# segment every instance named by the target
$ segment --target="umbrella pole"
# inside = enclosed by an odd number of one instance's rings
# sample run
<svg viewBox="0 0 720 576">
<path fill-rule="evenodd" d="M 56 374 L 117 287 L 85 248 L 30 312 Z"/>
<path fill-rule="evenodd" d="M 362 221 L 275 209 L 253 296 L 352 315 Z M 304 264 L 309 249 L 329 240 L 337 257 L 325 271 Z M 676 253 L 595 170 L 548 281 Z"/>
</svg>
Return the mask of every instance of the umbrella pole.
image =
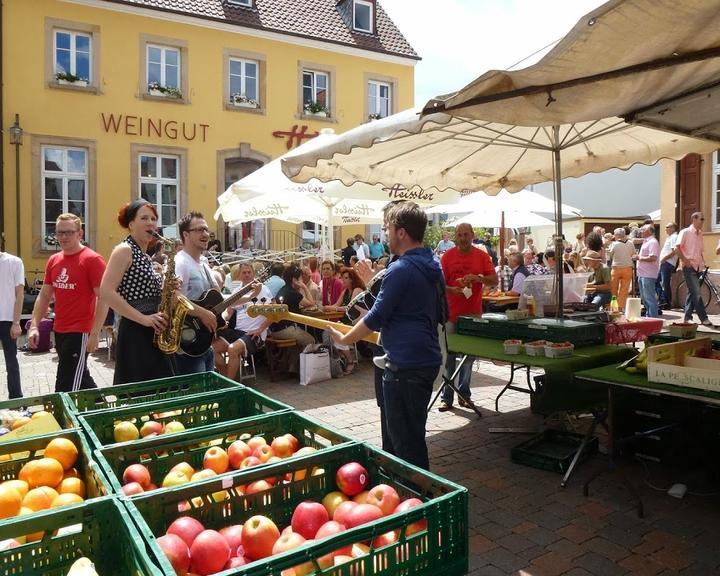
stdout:
<svg viewBox="0 0 720 576">
<path fill-rule="evenodd" d="M 503 270 L 504 262 L 503 264 L 505 243 L 504 239 L 505 233 L 505 212 L 501 210 L 500 232 L 499 236 L 498 253 L 499 262 L 501 271 Z M 511 289 L 511 287 L 507 287 L 507 291 Z"/>
<path fill-rule="evenodd" d="M 560 148 L 560 142 L 559 125 L 553 126 L 553 135 L 554 183 L 555 210 L 556 226 L 555 253 L 556 257 L 556 276 L 558 289 L 557 296 L 557 301 L 556 318 L 562 318 L 564 293 L 563 282 L 563 264 L 564 246 L 562 238 L 562 202 L 561 179 Z"/>
<path fill-rule="evenodd" d="M 328 206 L 327 223 L 325 229 L 327 240 L 327 245 L 329 250 L 329 254 L 327 258 L 334 262 L 335 261 L 334 248 L 334 227 L 332 223 L 333 210 L 333 206 Z"/>
</svg>

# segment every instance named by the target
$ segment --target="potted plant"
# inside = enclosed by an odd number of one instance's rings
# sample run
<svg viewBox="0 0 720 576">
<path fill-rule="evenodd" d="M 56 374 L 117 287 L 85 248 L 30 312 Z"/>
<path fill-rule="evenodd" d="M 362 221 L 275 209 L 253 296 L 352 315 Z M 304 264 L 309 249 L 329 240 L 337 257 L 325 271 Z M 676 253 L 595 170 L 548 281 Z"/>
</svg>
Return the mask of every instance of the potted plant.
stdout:
<svg viewBox="0 0 720 576">
<path fill-rule="evenodd" d="M 58 84 L 65 85 L 88 86 L 89 80 L 72 74 L 68 72 L 58 72 L 55 76 Z"/>
<path fill-rule="evenodd" d="M 322 117 L 329 117 L 329 111 L 327 107 L 315 101 L 305 102 L 303 109 L 305 114 L 313 116 Z"/>
<path fill-rule="evenodd" d="M 382 118 L 381 114 L 377 113 L 370 113 L 368 116 L 368 120 L 371 121 L 378 120 Z"/>
<path fill-rule="evenodd" d="M 148 93 L 153 96 L 158 96 L 178 99 L 182 98 L 182 93 L 178 88 L 169 86 L 164 86 L 157 82 L 152 82 L 148 84 Z"/>
<path fill-rule="evenodd" d="M 237 107 L 252 108 L 256 109 L 259 108 L 259 102 L 254 99 L 246 97 L 244 94 L 238 93 L 233 93 L 230 98 L 230 102 L 232 105 Z"/>
</svg>

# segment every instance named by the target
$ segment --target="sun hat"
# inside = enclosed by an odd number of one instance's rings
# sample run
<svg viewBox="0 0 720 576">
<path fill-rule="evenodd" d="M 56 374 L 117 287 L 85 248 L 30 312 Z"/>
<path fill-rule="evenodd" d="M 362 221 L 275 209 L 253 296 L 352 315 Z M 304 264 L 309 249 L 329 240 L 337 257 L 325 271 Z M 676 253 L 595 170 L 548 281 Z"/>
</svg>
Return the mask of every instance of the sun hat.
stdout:
<svg viewBox="0 0 720 576">
<path fill-rule="evenodd" d="M 585 260 L 599 261 L 602 262 L 602 259 L 599 253 L 595 251 L 589 250 L 588 250 L 584 256 L 582 258 Z"/>
</svg>

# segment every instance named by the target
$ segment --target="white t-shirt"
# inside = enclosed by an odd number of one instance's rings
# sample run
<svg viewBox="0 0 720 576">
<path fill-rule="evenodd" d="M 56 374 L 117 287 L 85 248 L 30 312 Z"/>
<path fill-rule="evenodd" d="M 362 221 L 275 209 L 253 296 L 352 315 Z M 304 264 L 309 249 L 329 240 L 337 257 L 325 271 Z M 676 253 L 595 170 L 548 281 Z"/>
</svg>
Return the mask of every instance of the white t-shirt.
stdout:
<svg viewBox="0 0 720 576">
<path fill-rule="evenodd" d="M 362 244 L 356 244 L 356 254 L 359 261 L 368 260 L 370 256 L 369 251 L 369 247 L 364 243 Z"/>
<path fill-rule="evenodd" d="M 251 303 L 245 303 L 234 307 L 237 312 L 235 329 L 246 333 L 257 329 L 265 322 L 266 318 L 263 316 L 250 317 L 247 313 L 247 308 Z M 262 285 L 261 290 L 256 299 L 261 302 L 264 297 L 267 303 L 270 303 L 273 297 L 271 292 L 267 286 Z M 267 332 L 267 330 L 261 334 L 262 339 L 265 340 Z"/>
<path fill-rule="evenodd" d="M 200 257 L 200 262 L 195 261 L 188 253 L 183 250 L 177 253 L 175 257 L 175 270 L 176 276 L 182 280 L 181 292 L 191 300 L 196 300 L 200 298 L 204 292 L 212 288 L 217 288 L 212 277 L 212 272 L 208 264 L 207 258 L 203 256 Z"/>
<path fill-rule="evenodd" d="M 21 259 L 8 253 L 0 252 L 0 321 L 14 321 L 15 291 L 17 286 L 24 286 L 24 266 Z"/>
<path fill-rule="evenodd" d="M 660 253 L 660 260 L 673 251 L 677 242 L 679 233 L 675 232 L 668 236 L 664 244 Z M 677 266 L 678 256 L 676 255 L 666 261 L 673 266 Z"/>
</svg>

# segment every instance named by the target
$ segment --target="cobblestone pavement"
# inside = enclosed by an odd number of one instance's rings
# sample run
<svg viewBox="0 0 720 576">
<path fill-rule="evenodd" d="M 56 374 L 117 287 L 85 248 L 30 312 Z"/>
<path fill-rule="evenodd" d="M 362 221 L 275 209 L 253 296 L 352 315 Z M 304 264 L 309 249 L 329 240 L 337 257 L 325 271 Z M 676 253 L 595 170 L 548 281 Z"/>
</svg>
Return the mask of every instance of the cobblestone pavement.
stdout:
<svg viewBox="0 0 720 576">
<path fill-rule="evenodd" d="M 512 574 L 520 576 L 645 575 L 720 575 L 720 547 L 717 542 L 720 525 L 720 494 L 701 495 L 700 491 L 711 491 L 700 477 L 661 468 L 656 464 L 625 463 L 621 469 L 643 498 L 646 511 L 645 519 L 637 518 L 633 500 L 617 473 L 604 474 L 592 482 L 589 497 L 583 497 L 582 484 L 592 473 L 607 470 L 607 461 L 601 454 L 581 465 L 565 490 L 559 487 L 560 475 L 510 463 L 510 449 L 530 436 L 523 433 L 489 433 L 488 428 L 522 428 L 539 431 L 546 422 L 529 411 L 529 395 L 508 391 L 500 401 L 500 414 L 493 411 L 494 400 L 509 372 L 507 367 L 476 361 L 472 385 L 472 397 L 484 415 L 479 419 L 471 410 L 458 408 L 448 413 L 431 412 L 428 422 L 428 440 L 433 471 L 465 486 L 470 492 L 469 536 L 471 576 Z M 380 445 L 379 413 L 375 402 L 372 367 L 367 359 L 352 376 L 302 388 L 293 380 L 271 383 L 264 368 L 260 367 L 256 388 L 364 441 Z M 53 391 L 56 363 L 54 353 L 35 354 L 20 352 L 23 388 L 27 396 Z M 90 370 L 99 386 L 111 386 L 113 367 L 104 348 L 90 357 Z M 676 481 L 688 484 L 690 492 L 682 501 L 668 496 L 665 490 Z M 6 397 L 4 364 L 0 364 L 0 398 Z M 588 417 L 569 421 L 581 429 L 589 423 Z"/>
</svg>

